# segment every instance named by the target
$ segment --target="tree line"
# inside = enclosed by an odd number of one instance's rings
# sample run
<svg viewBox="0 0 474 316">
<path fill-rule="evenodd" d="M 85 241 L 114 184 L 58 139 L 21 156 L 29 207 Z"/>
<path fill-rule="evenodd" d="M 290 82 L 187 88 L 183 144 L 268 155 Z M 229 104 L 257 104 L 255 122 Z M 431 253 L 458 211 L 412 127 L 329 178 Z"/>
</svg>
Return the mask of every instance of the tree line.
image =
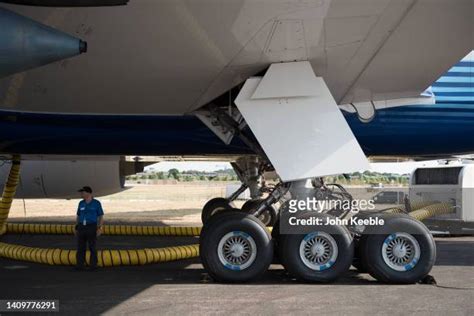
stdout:
<svg viewBox="0 0 474 316">
<path fill-rule="evenodd" d="M 179 171 L 178 169 L 173 168 L 166 171 L 149 171 L 145 173 L 127 176 L 126 179 L 134 181 L 147 180 L 174 180 L 182 182 L 203 181 L 238 181 L 238 178 L 233 169 L 223 169 L 210 172 L 206 172 L 194 170 Z M 355 185 L 364 184 L 386 184 L 407 185 L 409 180 L 409 174 L 402 175 L 390 173 L 382 173 L 367 171 L 363 172 L 356 172 L 351 174 L 330 176 L 325 177 L 325 182 L 328 183 L 351 184 Z"/>
</svg>

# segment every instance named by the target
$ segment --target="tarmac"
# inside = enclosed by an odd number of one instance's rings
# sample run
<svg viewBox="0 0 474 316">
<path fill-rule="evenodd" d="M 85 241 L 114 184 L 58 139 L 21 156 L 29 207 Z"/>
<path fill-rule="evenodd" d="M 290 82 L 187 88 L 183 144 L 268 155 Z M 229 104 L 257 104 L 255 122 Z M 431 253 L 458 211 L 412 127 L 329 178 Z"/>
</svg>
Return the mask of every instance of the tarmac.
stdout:
<svg viewBox="0 0 474 316">
<path fill-rule="evenodd" d="M 0 299 L 59 299 L 59 314 L 93 314 L 120 315 L 130 314 L 153 315 L 207 314 L 278 315 L 289 314 L 308 315 L 312 314 L 367 315 L 373 314 L 382 315 L 474 315 L 474 237 L 436 238 L 438 252 L 437 261 L 431 273 L 439 286 L 421 284 L 409 285 L 387 285 L 379 283 L 366 274 L 360 274 L 353 270 L 333 284 L 306 284 L 300 283 L 288 276 L 280 265 L 272 265 L 269 271 L 260 280 L 245 284 L 219 284 L 210 280 L 197 259 L 144 266 L 117 267 L 105 268 L 94 271 L 77 272 L 70 267 L 43 265 L 4 259 L 0 259 Z M 98 245 L 103 248 L 132 248 L 155 247 L 196 243 L 198 238 L 161 237 L 101 236 Z M 73 236 L 29 235 L 5 235 L 1 241 L 33 246 L 66 248 L 73 249 L 75 244 Z"/>
</svg>

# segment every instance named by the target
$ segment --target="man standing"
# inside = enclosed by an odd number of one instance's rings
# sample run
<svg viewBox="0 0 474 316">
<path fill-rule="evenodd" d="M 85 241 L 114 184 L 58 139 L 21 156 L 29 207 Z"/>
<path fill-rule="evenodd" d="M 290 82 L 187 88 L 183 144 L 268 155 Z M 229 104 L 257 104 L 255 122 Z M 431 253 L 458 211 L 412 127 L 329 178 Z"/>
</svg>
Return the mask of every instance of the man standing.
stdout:
<svg viewBox="0 0 474 316">
<path fill-rule="evenodd" d="M 79 203 L 77 212 L 76 225 L 77 248 L 76 263 L 76 270 L 83 270 L 84 268 L 86 249 L 86 245 L 87 243 L 91 254 L 90 257 L 90 270 L 95 270 L 97 267 L 97 254 L 96 243 L 97 237 L 102 233 L 103 217 L 104 213 L 100 202 L 92 197 L 92 190 L 89 186 L 85 186 L 78 190 L 81 194 L 82 199 Z"/>
</svg>

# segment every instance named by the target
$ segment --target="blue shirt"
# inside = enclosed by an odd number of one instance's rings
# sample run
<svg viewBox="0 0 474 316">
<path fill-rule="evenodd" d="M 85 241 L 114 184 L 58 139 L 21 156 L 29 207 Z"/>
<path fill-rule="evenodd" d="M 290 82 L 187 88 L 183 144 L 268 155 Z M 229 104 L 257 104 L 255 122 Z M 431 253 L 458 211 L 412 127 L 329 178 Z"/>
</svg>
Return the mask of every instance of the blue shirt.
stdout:
<svg viewBox="0 0 474 316">
<path fill-rule="evenodd" d="M 104 213 L 101 204 L 98 200 L 94 199 L 93 199 L 88 203 L 87 204 L 85 200 L 80 201 L 78 206 L 77 215 L 78 217 L 79 215 L 79 223 L 77 223 L 81 225 L 92 224 L 97 224 L 98 218 L 100 216 L 104 215 Z"/>
</svg>

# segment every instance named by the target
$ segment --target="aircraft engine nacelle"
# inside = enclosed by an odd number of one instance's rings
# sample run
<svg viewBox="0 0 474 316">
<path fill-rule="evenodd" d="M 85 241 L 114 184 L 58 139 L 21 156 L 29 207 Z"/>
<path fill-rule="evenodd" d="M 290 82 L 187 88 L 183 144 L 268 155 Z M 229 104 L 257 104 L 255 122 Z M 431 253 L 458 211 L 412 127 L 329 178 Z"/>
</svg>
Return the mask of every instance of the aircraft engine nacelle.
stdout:
<svg viewBox="0 0 474 316">
<path fill-rule="evenodd" d="M 134 173 L 130 170 L 141 171 L 133 168 L 126 168 L 135 163 L 122 161 L 117 157 L 116 159 L 94 160 L 26 160 L 22 161 L 20 175 L 20 184 L 18 185 L 15 198 L 57 198 L 62 199 L 75 198 L 79 197 L 78 189 L 83 186 L 89 186 L 93 188 L 95 196 L 101 196 L 116 193 L 123 189 L 126 175 Z M 10 169 L 10 163 L 4 163 L 0 168 L 0 190 L 2 190 Z"/>
<path fill-rule="evenodd" d="M 0 7 L 0 37 L 1 41 L 0 58 L 0 78 L 57 61 L 87 52 L 87 43 L 79 39 L 23 16 L 19 15 L 14 12 Z"/>
</svg>

